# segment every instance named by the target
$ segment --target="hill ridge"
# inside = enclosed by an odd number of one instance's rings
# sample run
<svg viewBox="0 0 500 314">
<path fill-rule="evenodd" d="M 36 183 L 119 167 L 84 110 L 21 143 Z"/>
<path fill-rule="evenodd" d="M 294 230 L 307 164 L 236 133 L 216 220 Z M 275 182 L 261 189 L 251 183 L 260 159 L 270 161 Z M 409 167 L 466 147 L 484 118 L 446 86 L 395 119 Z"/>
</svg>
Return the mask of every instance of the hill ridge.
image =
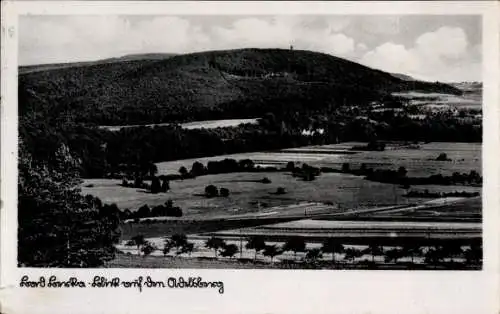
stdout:
<svg viewBox="0 0 500 314">
<path fill-rule="evenodd" d="M 358 63 L 328 54 L 306 50 L 293 50 L 278 48 L 244 48 L 240 49 L 205 51 L 172 56 L 162 59 L 120 60 L 109 62 L 96 62 L 86 65 L 20 73 L 19 78 L 20 113 L 37 111 L 55 118 L 54 111 L 76 122 L 104 125 L 115 125 L 170 122 L 253 117 L 269 112 L 278 112 L 284 110 L 301 112 L 351 104 L 358 105 L 389 96 L 393 92 L 413 90 L 427 92 L 461 93 L 458 89 L 445 84 L 402 80 L 389 73 L 367 67 Z M 40 108 L 40 98 L 51 104 L 49 108 Z"/>
</svg>

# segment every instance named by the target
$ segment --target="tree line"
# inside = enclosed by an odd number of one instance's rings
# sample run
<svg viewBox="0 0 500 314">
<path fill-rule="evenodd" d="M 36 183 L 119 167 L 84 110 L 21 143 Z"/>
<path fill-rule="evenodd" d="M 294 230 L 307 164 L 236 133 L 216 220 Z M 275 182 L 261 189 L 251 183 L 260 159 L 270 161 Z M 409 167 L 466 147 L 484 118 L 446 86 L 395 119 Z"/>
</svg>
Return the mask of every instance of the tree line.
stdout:
<svg viewBox="0 0 500 314">
<path fill-rule="evenodd" d="M 423 191 L 410 191 L 408 192 L 404 195 L 403 196 L 407 197 L 428 198 L 452 197 L 475 197 L 480 196 L 480 192 L 469 192 L 465 191 L 443 192 L 440 193 L 436 192 L 431 192 L 427 190 Z"/>
<path fill-rule="evenodd" d="M 409 141 L 425 141 L 480 142 L 482 138 L 482 126 L 463 122 L 451 116 L 443 115 L 430 116 L 422 120 L 413 120 L 404 116 L 387 115 L 377 121 L 358 119 L 360 112 L 333 105 L 328 105 L 320 109 L 313 108 L 293 110 L 287 106 L 291 104 L 284 101 L 282 110 L 266 112 L 258 125 L 249 124 L 240 126 L 211 129 L 194 129 L 190 130 L 174 125 L 158 127 L 144 127 L 124 128 L 117 132 L 91 127 L 66 121 L 54 124 L 39 113 L 27 114 L 20 117 L 20 133 L 31 153 L 41 159 L 49 158 L 50 152 L 55 150 L 60 143 L 67 145 L 73 154 L 81 160 L 80 171 L 81 176 L 87 178 L 99 178 L 112 176 L 122 172 L 148 174 L 150 166 L 156 162 L 256 151 L 264 151 L 311 145 L 318 145 L 348 141 L 365 141 L 373 143 L 381 143 L 386 140 Z M 303 129 L 325 129 L 322 134 L 317 133 L 312 136 L 302 135 Z M 380 146 L 368 147 L 367 149 L 380 149 Z"/>
<path fill-rule="evenodd" d="M 305 253 L 305 262 L 316 263 L 323 258 L 323 254 L 331 254 L 331 264 L 339 262 L 335 257 L 342 255 L 344 261 L 352 263 L 357 259 L 365 255 L 371 255 L 371 263 L 376 264 L 375 257 L 383 258 L 384 263 L 396 263 L 403 258 L 410 258 L 413 264 L 416 257 L 423 258 L 425 264 L 437 266 L 444 266 L 448 263 L 458 263 L 457 259 L 464 259 L 466 265 L 479 265 L 482 261 L 482 246 L 474 243 L 465 249 L 459 243 L 450 243 L 442 245 L 431 246 L 424 250 L 424 246 L 414 243 L 409 243 L 405 245 L 386 249 L 382 246 L 375 244 L 370 244 L 364 249 L 345 246 L 335 238 L 325 238 L 320 248 L 307 248 L 305 238 L 300 236 L 290 236 L 281 246 L 274 244 L 267 244 L 264 236 L 256 235 L 246 238 L 245 249 L 254 251 L 253 263 L 255 263 L 259 254 L 270 259 L 272 264 L 275 257 L 287 252 L 293 252 L 294 260 L 282 260 L 282 264 L 298 263 L 297 252 Z M 163 248 L 154 245 L 145 240 L 143 235 L 137 235 L 127 242 L 126 246 L 137 246 L 139 252 L 146 256 L 160 249 L 165 257 L 175 247 L 175 255 L 187 254 L 191 255 L 194 249 L 194 244 L 188 240 L 185 234 L 175 234 L 170 237 L 165 237 Z M 204 246 L 213 250 L 215 259 L 219 256 L 232 258 L 242 251 L 236 244 L 227 244 L 224 239 L 213 236 L 205 241 Z"/>
<path fill-rule="evenodd" d="M 426 177 L 408 177 L 406 167 L 400 167 L 396 170 L 388 169 L 376 169 L 367 167 L 365 163 L 361 164 L 360 168 L 354 169 L 351 168 L 349 163 L 343 163 L 340 170 L 335 168 L 327 167 L 321 167 L 320 171 L 325 173 L 332 172 L 348 173 L 360 176 L 364 176 L 367 180 L 384 183 L 398 184 L 408 188 L 412 185 L 461 185 L 482 186 L 482 176 L 477 171 L 472 170 L 468 173 L 463 173 L 455 172 L 450 176 L 445 176 L 441 174 L 437 174 Z"/>
</svg>

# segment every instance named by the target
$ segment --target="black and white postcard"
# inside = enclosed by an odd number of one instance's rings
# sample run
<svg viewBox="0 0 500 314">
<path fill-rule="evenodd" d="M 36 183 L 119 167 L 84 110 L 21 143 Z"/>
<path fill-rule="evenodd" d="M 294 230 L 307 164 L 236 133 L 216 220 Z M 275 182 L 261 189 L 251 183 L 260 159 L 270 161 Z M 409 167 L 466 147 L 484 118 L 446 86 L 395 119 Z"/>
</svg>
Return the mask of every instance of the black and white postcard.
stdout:
<svg viewBox="0 0 500 314">
<path fill-rule="evenodd" d="M 379 3 L 195 2 L 23 2 L 6 2 L 2 19 L 2 279 L 6 313 L 95 312 L 89 304 L 99 305 L 101 313 L 168 312 L 308 313 L 495 313 L 494 295 L 498 278 L 499 133 L 498 89 L 498 6 L 493 2 Z"/>
</svg>

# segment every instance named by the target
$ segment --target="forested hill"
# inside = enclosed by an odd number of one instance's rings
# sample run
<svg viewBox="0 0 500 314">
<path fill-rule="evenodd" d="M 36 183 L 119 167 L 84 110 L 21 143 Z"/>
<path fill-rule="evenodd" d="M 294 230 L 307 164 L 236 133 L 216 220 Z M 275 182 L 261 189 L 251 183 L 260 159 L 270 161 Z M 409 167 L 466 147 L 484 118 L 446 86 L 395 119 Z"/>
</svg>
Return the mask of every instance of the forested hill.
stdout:
<svg viewBox="0 0 500 314">
<path fill-rule="evenodd" d="M 176 54 L 160 53 L 147 53 L 145 54 L 131 54 L 118 57 L 103 59 L 95 61 L 72 62 L 66 63 L 56 63 L 33 65 L 29 65 L 19 66 L 19 73 L 22 74 L 41 71 L 53 70 L 86 66 L 96 65 L 117 62 L 131 61 L 140 60 L 159 60 L 166 59 L 175 55 Z"/>
<path fill-rule="evenodd" d="M 395 91 L 415 90 L 425 92 L 461 93 L 458 89 L 444 84 L 402 80 L 394 75 L 326 54 L 308 51 L 273 49 L 242 49 L 236 50 L 202 52 L 157 59 L 126 58 L 102 63 L 94 63 L 73 67 L 57 67 L 44 70 L 20 73 L 19 80 L 19 108 L 21 116 L 29 113 L 56 124 L 62 120 L 100 125 L 115 125 L 191 121 L 198 120 L 254 117 L 269 112 L 299 112 L 304 113 L 347 105 L 362 105 L 374 100 L 378 100 Z"/>
</svg>

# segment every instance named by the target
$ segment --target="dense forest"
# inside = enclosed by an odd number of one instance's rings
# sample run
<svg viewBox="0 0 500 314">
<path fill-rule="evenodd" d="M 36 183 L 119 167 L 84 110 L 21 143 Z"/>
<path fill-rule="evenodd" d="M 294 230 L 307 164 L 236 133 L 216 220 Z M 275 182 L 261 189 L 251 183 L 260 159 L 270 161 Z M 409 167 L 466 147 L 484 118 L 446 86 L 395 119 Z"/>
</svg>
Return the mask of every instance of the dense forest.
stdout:
<svg viewBox="0 0 500 314">
<path fill-rule="evenodd" d="M 55 123 L 65 120 L 93 125 L 115 125 L 140 124 L 234 118 L 252 118 L 268 112 L 277 112 L 284 108 L 288 110 L 338 107 L 346 104 L 362 105 L 397 91 L 414 90 L 460 94 L 460 90 L 445 84 L 402 80 L 390 74 L 326 54 L 307 51 L 296 51 L 277 49 L 243 49 L 239 50 L 206 52 L 174 56 L 161 60 L 129 60 L 24 73 L 19 76 L 19 111 L 21 115 L 38 113 Z"/>
</svg>

